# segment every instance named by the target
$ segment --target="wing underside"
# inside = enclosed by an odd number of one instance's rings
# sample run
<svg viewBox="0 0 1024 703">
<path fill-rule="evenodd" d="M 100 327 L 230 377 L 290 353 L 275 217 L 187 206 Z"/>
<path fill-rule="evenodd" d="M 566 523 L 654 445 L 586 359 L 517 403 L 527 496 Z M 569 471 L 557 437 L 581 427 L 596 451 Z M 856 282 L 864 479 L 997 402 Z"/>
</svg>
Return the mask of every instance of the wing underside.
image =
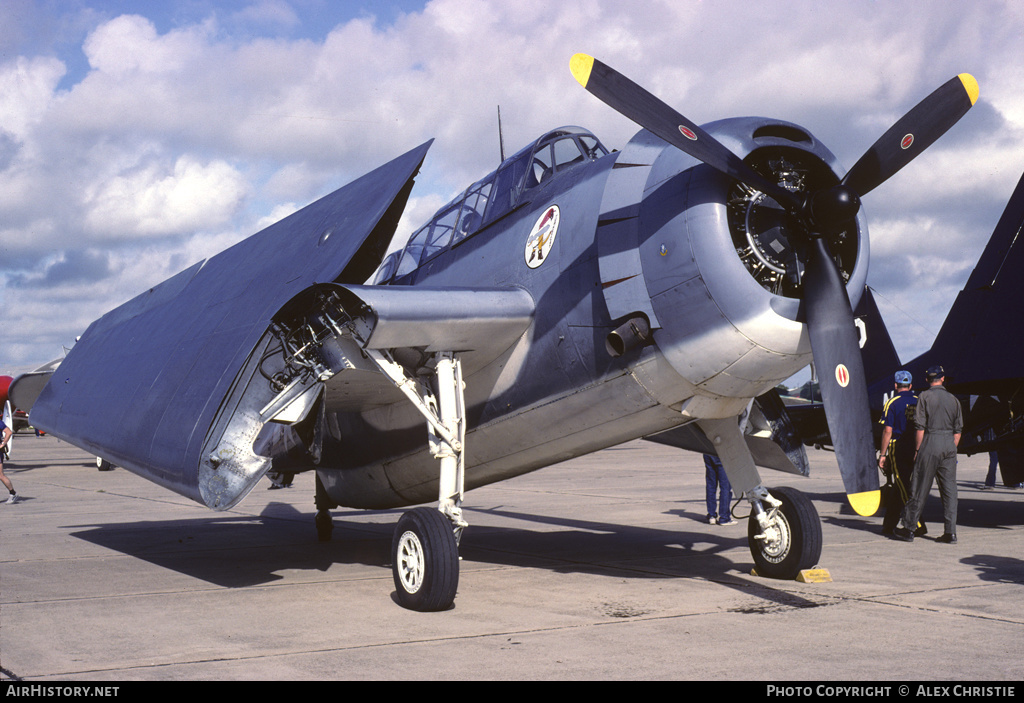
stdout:
<svg viewBox="0 0 1024 703">
<path fill-rule="evenodd" d="M 809 463 L 798 434 L 789 419 L 775 390 L 755 398 L 745 419 L 743 436 L 755 465 L 788 473 L 809 476 Z M 701 453 L 717 455 L 718 449 L 695 422 L 644 438 L 650 441 Z"/>
</svg>

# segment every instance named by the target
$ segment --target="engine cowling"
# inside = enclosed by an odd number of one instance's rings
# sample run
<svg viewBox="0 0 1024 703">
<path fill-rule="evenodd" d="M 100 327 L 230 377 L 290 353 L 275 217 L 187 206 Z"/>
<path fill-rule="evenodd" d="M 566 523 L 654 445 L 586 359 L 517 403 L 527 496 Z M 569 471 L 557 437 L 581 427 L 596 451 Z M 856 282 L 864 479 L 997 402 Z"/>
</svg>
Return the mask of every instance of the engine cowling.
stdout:
<svg viewBox="0 0 1024 703">
<path fill-rule="evenodd" d="M 679 374 L 707 393 L 730 397 L 753 397 L 802 369 L 812 358 L 801 307 L 805 237 L 791 236 L 796 225 L 773 199 L 699 162 L 646 131 L 639 132 L 620 154 L 607 186 L 598 236 L 602 281 L 611 317 L 621 322 L 641 316 L 649 321 L 654 342 Z M 836 157 L 804 129 L 789 123 L 759 118 L 737 118 L 706 125 L 705 129 L 767 179 L 795 193 L 814 192 L 839 182 Z M 832 238 L 833 258 L 845 282 L 852 305 L 857 305 L 867 277 L 868 241 L 864 216 L 860 214 Z"/>
</svg>

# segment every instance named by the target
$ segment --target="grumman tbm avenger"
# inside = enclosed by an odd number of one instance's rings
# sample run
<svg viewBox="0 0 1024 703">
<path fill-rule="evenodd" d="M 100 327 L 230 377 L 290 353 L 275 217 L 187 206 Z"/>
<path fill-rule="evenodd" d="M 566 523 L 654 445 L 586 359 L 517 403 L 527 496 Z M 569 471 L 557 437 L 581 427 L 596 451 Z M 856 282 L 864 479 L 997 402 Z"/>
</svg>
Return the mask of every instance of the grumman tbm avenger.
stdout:
<svg viewBox="0 0 1024 703">
<path fill-rule="evenodd" d="M 852 312 L 866 279 L 869 243 L 858 199 L 892 175 L 959 119 L 977 98 L 977 85 L 966 74 L 949 81 L 903 118 L 843 177 L 837 159 L 802 126 L 765 118 L 728 119 L 699 127 L 608 66 L 581 53 L 571 60 L 572 73 L 587 90 L 644 128 L 621 151 L 611 152 L 589 131 L 572 126 L 553 130 L 512 156 L 445 206 L 395 254 L 383 260 L 429 141 L 220 254 L 180 273 L 94 322 L 63 361 L 32 407 L 32 421 L 50 433 L 219 511 L 235 506 L 267 472 L 316 471 L 318 531 L 327 538 L 334 506 L 377 509 L 420 505 L 399 518 L 391 550 L 397 601 L 414 610 L 440 610 L 452 605 L 459 579 L 458 541 L 467 525 L 461 507 L 465 491 L 611 446 L 690 425 L 724 461 L 734 491 L 751 504 L 748 537 L 757 570 L 764 576 L 790 578 L 815 564 L 821 551 L 821 526 L 811 501 L 794 489 L 764 487 L 740 425 L 753 399 L 813 361 L 831 371 L 822 391 L 850 504 L 862 515 L 877 510 L 878 487 L 866 393 Z"/>
</svg>

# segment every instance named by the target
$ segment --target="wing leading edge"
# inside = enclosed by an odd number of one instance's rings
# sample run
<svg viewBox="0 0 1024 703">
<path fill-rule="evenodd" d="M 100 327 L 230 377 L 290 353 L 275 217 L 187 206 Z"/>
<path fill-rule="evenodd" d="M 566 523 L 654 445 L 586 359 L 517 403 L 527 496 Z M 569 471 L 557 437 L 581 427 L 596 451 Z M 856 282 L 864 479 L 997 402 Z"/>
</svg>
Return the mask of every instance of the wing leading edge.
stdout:
<svg viewBox="0 0 1024 703">
<path fill-rule="evenodd" d="M 207 438 L 234 390 L 241 370 L 259 349 L 275 314 L 301 291 L 319 282 L 361 282 L 373 272 L 390 241 L 431 141 L 427 142 L 217 255 L 178 274 L 94 322 L 63 361 L 34 404 L 31 417 L 36 426 L 190 498 L 218 508 L 230 507 L 218 498 L 200 494 L 197 470 Z"/>
</svg>

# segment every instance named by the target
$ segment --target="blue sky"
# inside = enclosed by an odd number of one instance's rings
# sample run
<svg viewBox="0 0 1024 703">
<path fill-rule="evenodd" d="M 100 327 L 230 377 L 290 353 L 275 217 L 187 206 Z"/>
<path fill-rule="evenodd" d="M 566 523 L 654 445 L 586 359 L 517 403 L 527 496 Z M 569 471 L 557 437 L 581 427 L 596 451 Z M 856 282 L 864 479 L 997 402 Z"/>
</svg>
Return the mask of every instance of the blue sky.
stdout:
<svg viewBox="0 0 1024 703">
<path fill-rule="evenodd" d="M 848 166 L 898 117 L 945 80 L 966 70 L 982 85 L 980 103 L 940 143 L 864 201 L 873 248 L 870 279 L 904 360 L 928 347 L 1024 169 L 1024 4 L 1008 1 L 953 2 L 666 0 L 437 0 L 414 2 L 338 2 L 331 0 L 261 0 L 154 2 L 67 0 L 3 0 L 0 7 L 0 292 L 6 323 L 0 346 L 0 372 L 21 372 L 56 357 L 92 320 L 139 292 L 214 253 L 425 140 L 436 138 L 401 231 L 406 234 L 456 191 L 497 165 L 496 107 L 500 104 L 509 153 L 555 125 L 588 126 L 611 148 L 623 146 L 637 128 L 580 89 L 568 71 L 568 58 L 578 50 L 593 54 L 655 91 L 698 123 L 735 115 L 770 115 L 805 125 Z"/>
</svg>

